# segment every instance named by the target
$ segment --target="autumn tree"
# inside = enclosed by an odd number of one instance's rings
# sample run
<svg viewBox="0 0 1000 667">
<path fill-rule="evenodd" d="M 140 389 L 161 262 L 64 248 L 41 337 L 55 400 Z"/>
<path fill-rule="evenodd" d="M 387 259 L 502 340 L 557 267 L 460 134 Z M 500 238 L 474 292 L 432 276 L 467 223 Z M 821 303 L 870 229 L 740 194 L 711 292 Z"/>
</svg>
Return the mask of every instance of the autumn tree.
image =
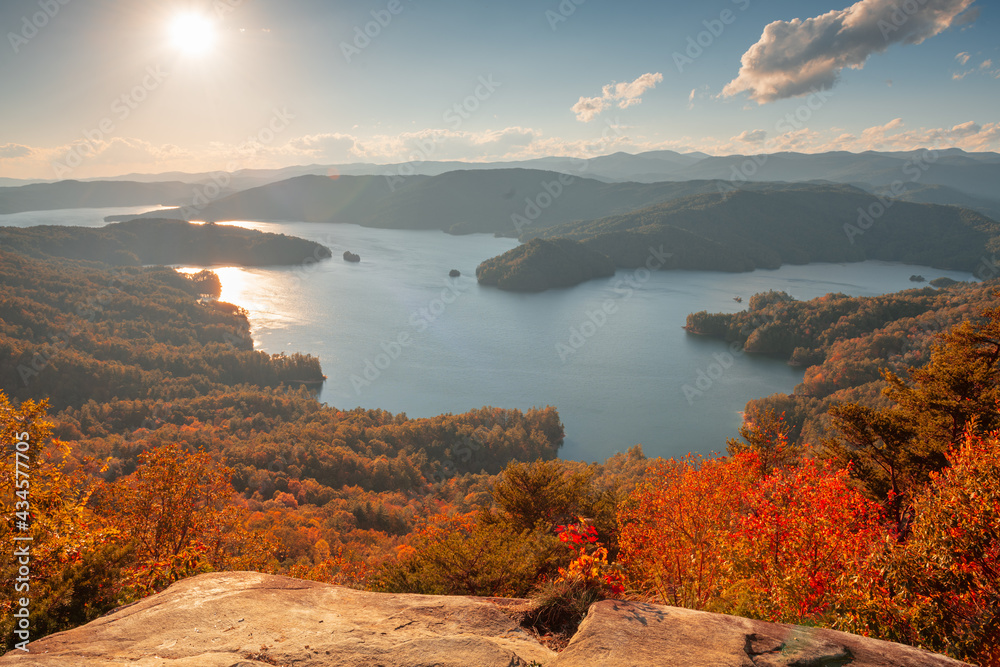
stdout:
<svg viewBox="0 0 1000 667">
<path fill-rule="evenodd" d="M 642 595 L 654 595 L 665 604 L 700 609 L 708 608 L 717 598 L 724 584 L 725 569 L 723 545 L 744 508 L 746 493 L 760 478 L 760 462 L 754 453 L 740 453 L 730 459 L 703 459 L 690 455 L 684 459 L 663 461 L 649 469 L 646 479 L 619 510 L 620 558 L 628 572 L 633 590 Z"/>
<path fill-rule="evenodd" d="M 892 552 L 882 565 L 894 594 L 889 600 L 879 599 L 861 609 L 859 620 L 863 625 L 851 631 L 873 630 L 883 637 L 920 646 L 983 665 L 1000 664 L 1000 431 L 985 436 L 969 435 L 947 453 L 949 465 L 940 473 L 933 473 L 931 483 L 914 498 L 914 520 L 909 538 Z"/>
<path fill-rule="evenodd" d="M 563 555 L 555 534 L 540 530 L 515 532 L 499 529 L 498 524 L 482 520 L 480 513 L 473 512 L 468 514 L 431 516 L 416 532 L 408 544 L 400 548 L 396 557 L 385 563 L 370 579 L 375 590 L 433 594 L 504 596 L 519 597 L 528 595 L 541 574 L 555 575 Z"/>
<path fill-rule="evenodd" d="M 776 469 L 758 483 L 747 488 L 741 503 L 742 508 L 720 550 L 726 569 L 719 603 L 726 612 L 768 620 L 801 623 L 822 623 L 836 627 L 841 615 L 854 607 L 860 589 L 879 587 L 881 580 L 874 557 L 890 546 L 880 506 L 851 486 L 846 471 L 807 458 L 794 468 Z"/>
<path fill-rule="evenodd" d="M 588 501 L 590 476 L 586 471 L 570 471 L 562 461 L 553 460 L 528 463 L 511 463 L 500 476 L 493 490 L 493 498 L 498 507 L 506 516 L 514 530 L 531 530 L 539 528 L 549 531 L 558 523 L 566 523 L 571 517 L 589 513 Z"/>
<path fill-rule="evenodd" d="M 789 442 L 790 426 L 786 423 L 784 413 L 778 414 L 772 409 L 763 410 L 749 408 L 739 429 L 742 440 L 731 438 L 727 439 L 727 451 L 731 456 L 744 452 L 752 452 L 758 455 L 763 471 L 769 471 L 775 468 L 786 467 L 794 464 L 802 454 L 802 447 L 798 444 Z"/>
<path fill-rule="evenodd" d="M 31 640 L 87 622 L 116 606 L 112 585 L 128 551 L 118 543 L 118 533 L 102 524 L 101 518 L 88 507 L 92 480 L 70 455 L 69 445 L 51 438 L 51 425 L 46 415 L 47 403 L 28 400 L 17 406 L 11 404 L 4 393 L 0 391 L 0 445 L 5 455 L 0 477 L 0 537 L 11 555 L 0 560 L 0 586 L 7 594 L 0 597 L 0 630 L 4 638 L 0 651 L 12 648 L 18 640 L 14 633 L 16 605 L 22 598 L 29 600 L 29 631 Z"/>
<path fill-rule="evenodd" d="M 122 585 L 125 596 L 140 596 L 161 590 L 178 579 L 205 571 L 259 567 L 267 560 L 267 545 L 244 528 L 244 512 L 234 500 L 230 469 L 215 462 L 207 452 L 188 452 L 177 442 L 141 453 L 138 467 L 133 474 L 101 488 L 98 497 L 99 505 L 113 527 L 126 537 L 134 548 L 135 558 L 129 567 Z"/>
<path fill-rule="evenodd" d="M 764 472 L 755 452 L 741 452 L 731 457 L 702 460 L 691 457 L 661 464 L 620 511 L 622 558 L 634 593 L 644 596 L 653 595 L 667 604 L 786 622 L 836 622 L 839 614 L 853 604 L 858 586 L 871 587 L 880 581 L 872 556 L 888 546 L 880 507 L 849 485 L 846 472 L 808 459 L 795 466 Z"/>
<path fill-rule="evenodd" d="M 824 443 L 825 455 L 842 466 L 851 465 L 852 474 L 863 482 L 871 495 L 885 502 L 903 533 L 907 530 L 913 496 L 929 479 L 931 475 L 947 466 L 946 451 L 967 432 L 982 434 L 1000 426 L 1000 307 L 983 310 L 979 321 L 965 321 L 941 336 L 940 342 L 933 346 L 930 361 L 923 367 L 910 371 L 910 383 L 889 370 L 883 374 L 889 386 L 883 392 L 894 404 L 890 409 L 873 409 L 853 403 L 838 404 L 829 413 L 840 435 Z"/>
</svg>

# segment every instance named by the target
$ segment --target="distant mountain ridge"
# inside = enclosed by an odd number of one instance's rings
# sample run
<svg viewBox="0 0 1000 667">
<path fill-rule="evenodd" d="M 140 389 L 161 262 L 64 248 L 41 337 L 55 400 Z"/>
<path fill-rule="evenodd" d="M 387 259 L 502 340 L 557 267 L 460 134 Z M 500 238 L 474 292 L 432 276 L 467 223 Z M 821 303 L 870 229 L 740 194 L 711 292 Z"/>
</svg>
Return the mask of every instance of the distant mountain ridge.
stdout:
<svg viewBox="0 0 1000 667">
<path fill-rule="evenodd" d="M 498 162 L 422 161 L 388 164 L 361 163 L 294 166 L 278 169 L 246 169 L 224 175 L 228 187 L 240 190 L 303 175 L 437 175 L 451 171 L 489 170 L 517 168 L 561 172 L 607 182 L 653 182 L 704 179 L 799 182 L 821 180 L 845 183 L 862 183 L 874 187 L 887 185 L 895 181 L 909 182 L 915 177 L 920 184 L 949 186 L 968 194 L 1000 200 L 997 176 L 1000 171 L 1000 152 L 968 152 L 955 148 L 928 151 L 924 149 L 890 152 L 867 151 L 859 153 L 836 151 L 817 153 L 778 152 L 713 156 L 698 152 L 684 153 L 667 150 L 650 151 L 634 154 L 620 152 L 586 159 L 560 156 Z M 163 174 L 131 174 L 107 180 L 158 181 L 173 180 L 197 184 L 220 179 L 220 173 L 194 173 L 170 172 Z M 918 163 L 916 173 L 911 169 L 914 162 Z M 930 167 L 925 170 L 920 167 L 924 162 Z"/>
<path fill-rule="evenodd" d="M 191 202 L 195 191 L 191 184 L 175 181 L 163 182 L 103 181 L 87 182 L 68 180 L 52 183 L 39 183 L 14 187 L 0 187 L 0 215 L 28 211 L 74 208 L 89 208 L 150 205 L 181 205 Z"/>
<path fill-rule="evenodd" d="M 107 220 L 123 220 L 138 217 L 159 217 L 182 216 L 213 221 L 253 220 L 351 223 L 369 227 L 403 229 L 434 229 L 454 233 L 489 233 L 516 237 L 551 225 L 621 214 L 691 195 L 724 192 L 735 188 L 726 181 L 704 180 L 654 183 L 609 183 L 547 171 L 516 169 L 482 171 L 455 171 L 435 176 L 412 176 L 393 186 L 382 176 L 343 176 L 334 178 L 307 175 L 255 188 L 213 201 L 200 209 L 154 211 L 138 216 L 129 215 L 109 216 Z M 736 185 L 740 188 L 776 190 L 801 187 L 796 184 L 768 184 L 749 183 Z"/>
<path fill-rule="evenodd" d="M 457 172 L 492 172 L 515 169 L 558 173 L 602 183 L 651 183 L 718 180 L 729 184 L 827 182 L 852 184 L 870 191 L 884 190 L 894 183 L 908 191 L 936 187 L 934 203 L 967 206 L 970 197 L 981 201 L 976 210 L 992 213 L 1000 212 L 1000 152 L 969 152 L 953 149 L 854 153 L 839 151 L 812 154 L 789 152 L 719 156 L 662 150 L 631 154 L 620 152 L 586 159 L 558 156 L 499 162 L 423 161 L 381 165 L 370 163 L 299 165 L 276 169 L 246 169 L 229 172 L 134 174 L 118 177 L 0 188 L 0 213 L 84 206 L 118 206 L 148 204 L 190 205 L 217 201 L 230 194 L 306 176 L 340 179 L 363 176 L 382 180 L 390 190 L 419 178 Z M 71 193 L 87 186 L 102 196 Z M 164 189 L 153 193 L 138 187 L 145 185 Z"/>
</svg>

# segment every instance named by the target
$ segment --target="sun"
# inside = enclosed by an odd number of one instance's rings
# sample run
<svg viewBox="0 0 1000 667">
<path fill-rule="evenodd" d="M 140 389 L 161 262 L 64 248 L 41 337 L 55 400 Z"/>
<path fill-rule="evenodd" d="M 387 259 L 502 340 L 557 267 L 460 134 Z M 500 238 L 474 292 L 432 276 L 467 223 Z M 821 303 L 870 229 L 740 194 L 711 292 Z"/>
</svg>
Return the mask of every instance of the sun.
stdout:
<svg viewBox="0 0 1000 667">
<path fill-rule="evenodd" d="M 193 56 L 202 56 L 210 51 L 215 41 L 215 29 L 214 22 L 207 16 L 194 13 L 185 13 L 174 18 L 169 27 L 169 33 L 172 46 L 184 55 Z"/>
</svg>

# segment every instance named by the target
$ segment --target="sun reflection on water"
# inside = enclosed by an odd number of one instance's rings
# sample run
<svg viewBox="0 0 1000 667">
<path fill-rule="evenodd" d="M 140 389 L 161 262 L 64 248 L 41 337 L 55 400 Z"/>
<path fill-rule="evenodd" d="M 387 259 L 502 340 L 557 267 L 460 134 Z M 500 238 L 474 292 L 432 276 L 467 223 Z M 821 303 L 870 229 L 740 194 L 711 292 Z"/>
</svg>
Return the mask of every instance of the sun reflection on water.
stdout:
<svg viewBox="0 0 1000 667">
<path fill-rule="evenodd" d="M 255 348 L 262 347 L 261 335 L 269 331 L 284 330 L 294 324 L 297 318 L 302 319 L 304 315 L 290 306 L 288 296 L 288 278 L 279 271 L 266 269 L 249 269 L 238 267 L 207 267 L 218 276 L 221 286 L 219 301 L 233 304 L 244 309 L 247 313 Z M 174 267 L 178 272 L 190 274 L 205 270 L 206 267 Z"/>
<path fill-rule="evenodd" d="M 249 312 L 260 309 L 262 304 L 256 302 L 253 295 L 257 292 L 251 286 L 253 276 L 243 268 L 237 267 L 213 267 L 209 269 L 217 275 L 221 284 L 221 290 L 218 300 L 240 306 Z M 177 271 L 184 274 L 192 274 L 202 271 L 205 267 L 176 267 Z"/>
</svg>

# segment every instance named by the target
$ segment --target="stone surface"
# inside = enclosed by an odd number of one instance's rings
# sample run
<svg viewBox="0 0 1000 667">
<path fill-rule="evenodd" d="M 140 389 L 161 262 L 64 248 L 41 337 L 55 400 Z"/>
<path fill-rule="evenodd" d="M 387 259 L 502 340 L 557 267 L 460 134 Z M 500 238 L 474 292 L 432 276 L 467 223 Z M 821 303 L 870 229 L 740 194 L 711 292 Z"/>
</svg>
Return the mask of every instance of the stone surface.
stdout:
<svg viewBox="0 0 1000 667">
<path fill-rule="evenodd" d="M 551 665 L 555 667 L 601 666 L 606 667 L 633 667 L 639 665 L 669 665 L 673 667 L 841 667 L 954 667 L 966 664 L 912 647 L 870 639 L 837 631 L 782 624 L 775 624 L 737 617 L 643 603 L 606 600 L 594 604 L 569 645 Z"/>
<path fill-rule="evenodd" d="M 596 603 L 565 650 L 557 654 L 537 642 L 490 601 L 474 598 L 370 593 L 313 582 L 249 572 L 203 574 L 177 583 L 167 590 L 77 628 L 32 642 L 30 653 L 12 652 L 0 659 L 2 665 L 50 667 L 61 666 L 199 667 L 332 666 L 355 667 L 527 667 L 532 664 L 548 667 L 634 667 L 650 666 L 691 667 L 951 667 L 965 664 L 917 649 L 829 630 L 779 624 L 658 605 L 610 600 Z"/>
<path fill-rule="evenodd" d="M 86 625 L 31 642 L 28 654 L 15 651 L 0 659 L 0 664 L 52 666 L 128 665 L 132 667 L 242 667 L 280 665 L 303 667 L 330 665 L 357 667 L 479 666 L 516 667 L 536 662 L 550 663 L 555 654 L 541 645 L 490 602 L 462 597 L 377 594 L 289 578 L 249 572 L 230 572 L 202 575 L 178 582 L 167 590 L 109 614 Z"/>
</svg>

